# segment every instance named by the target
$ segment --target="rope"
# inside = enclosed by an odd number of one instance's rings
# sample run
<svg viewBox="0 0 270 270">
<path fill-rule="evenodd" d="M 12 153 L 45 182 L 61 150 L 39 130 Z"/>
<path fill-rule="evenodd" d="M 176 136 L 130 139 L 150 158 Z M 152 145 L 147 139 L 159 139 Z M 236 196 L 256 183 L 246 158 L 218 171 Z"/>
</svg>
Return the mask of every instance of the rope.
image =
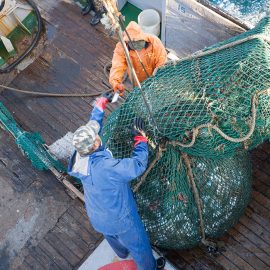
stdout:
<svg viewBox="0 0 270 270">
<path fill-rule="evenodd" d="M 51 97 L 92 97 L 97 96 L 103 94 L 101 93 L 72 93 L 66 94 L 56 93 L 38 92 L 33 91 L 25 90 L 20 89 L 7 86 L 1 85 L 0 83 L 0 88 L 1 88 L 12 91 L 24 94 L 40 96 Z"/>
<path fill-rule="evenodd" d="M 193 173 L 192 171 L 191 162 L 187 154 L 185 153 L 181 153 L 181 155 L 183 159 L 187 169 L 187 175 L 192 188 L 193 193 L 195 201 L 198 211 L 200 223 L 200 230 L 202 238 L 202 242 L 205 243 L 206 243 L 205 233 L 203 217 L 202 212 L 202 205 L 197 187 L 195 182 Z"/>
<path fill-rule="evenodd" d="M 206 50 L 200 50 L 195 53 L 191 55 L 189 55 L 178 60 L 173 62 L 174 63 L 179 63 L 188 60 L 190 60 L 198 58 L 212 54 L 222 50 L 228 49 L 234 46 L 239 45 L 245 42 L 255 39 L 260 39 L 268 43 L 270 43 L 270 37 L 267 36 L 262 34 L 257 34 L 246 37 L 240 40 L 237 40 L 221 46 L 216 48 L 211 49 L 204 51 Z M 163 69 L 163 68 L 172 63 L 169 62 L 167 65 L 161 66 L 157 68 L 156 73 L 159 69 Z"/>
<path fill-rule="evenodd" d="M 212 123 L 203 124 L 193 129 L 193 133 L 192 140 L 189 144 L 184 144 L 180 142 L 176 141 L 170 141 L 166 142 L 166 144 L 162 146 L 160 145 L 157 153 L 155 159 L 151 163 L 141 178 L 139 183 L 134 187 L 133 192 L 137 192 L 142 184 L 145 182 L 147 176 L 152 169 L 162 156 L 162 152 L 166 150 L 166 145 L 169 144 L 173 145 L 174 147 L 179 146 L 187 148 L 191 147 L 194 145 L 200 129 L 204 128 L 208 128 L 209 130 L 214 129 L 225 139 L 232 142 L 237 143 L 243 142 L 247 140 L 251 137 L 254 132 L 256 123 L 256 110 L 258 103 L 258 96 L 262 94 L 270 94 L 270 88 L 269 88 L 254 94 L 252 98 L 252 106 L 251 110 L 252 114 L 252 118 L 250 130 L 246 136 L 238 138 L 233 138 L 227 135 L 220 129 L 215 125 L 210 124 Z M 194 186 L 195 182 L 193 184 L 192 181 L 194 181 L 193 175 L 191 170 L 191 166 L 188 162 L 188 157 L 186 157 L 186 154 L 182 154 L 188 169 L 188 175 L 195 193 L 194 192 L 195 200 L 197 195 L 196 191 Z M 209 245 L 214 245 L 209 242 Z"/>
<path fill-rule="evenodd" d="M 166 150 L 166 144 L 162 146 L 160 145 L 155 158 L 151 163 L 143 175 L 140 179 L 139 183 L 135 185 L 134 189 L 133 190 L 134 193 L 138 191 L 141 185 L 145 182 L 146 178 L 147 177 L 149 173 L 155 165 L 160 159 L 162 157 L 162 153 Z"/>
<path fill-rule="evenodd" d="M 213 129 L 221 136 L 225 139 L 231 142 L 238 143 L 244 142 L 245 141 L 249 139 L 253 134 L 255 129 L 256 121 L 256 111 L 258 104 L 258 96 L 262 94 L 270 94 L 270 88 L 269 88 L 256 93 L 255 93 L 251 99 L 251 104 L 252 102 L 251 109 L 251 122 L 250 129 L 248 133 L 248 134 L 243 137 L 235 138 L 233 138 L 227 135 L 219 128 L 217 126 L 210 123 L 200 125 L 193 129 L 192 139 L 190 143 L 186 144 L 176 141 L 172 141 L 168 143 L 174 146 L 180 146 L 185 148 L 189 148 L 193 146 L 194 145 L 200 129 L 207 128 L 210 130 Z"/>
</svg>

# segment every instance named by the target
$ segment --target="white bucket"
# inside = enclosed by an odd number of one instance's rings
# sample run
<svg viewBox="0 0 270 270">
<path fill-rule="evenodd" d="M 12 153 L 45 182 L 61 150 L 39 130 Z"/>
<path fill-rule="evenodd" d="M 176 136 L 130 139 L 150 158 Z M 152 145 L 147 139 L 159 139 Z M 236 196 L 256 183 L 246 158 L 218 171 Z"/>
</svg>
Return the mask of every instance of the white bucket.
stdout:
<svg viewBox="0 0 270 270">
<path fill-rule="evenodd" d="M 156 10 L 152 9 L 146 9 L 141 12 L 138 17 L 138 23 L 144 32 L 158 36 L 160 35 L 160 16 L 158 12 Z"/>
<path fill-rule="evenodd" d="M 124 7 L 127 2 L 127 0 L 117 0 L 117 7 L 119 11 Z"/>
</svg>

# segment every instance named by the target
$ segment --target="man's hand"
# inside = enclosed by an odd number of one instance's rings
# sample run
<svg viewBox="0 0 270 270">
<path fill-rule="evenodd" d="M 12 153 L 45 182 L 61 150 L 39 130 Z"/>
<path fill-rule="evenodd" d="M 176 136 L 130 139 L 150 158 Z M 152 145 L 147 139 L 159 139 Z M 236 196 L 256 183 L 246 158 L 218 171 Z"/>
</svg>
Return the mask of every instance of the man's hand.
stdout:
<svg viewBox="0 0 270 270">
<path fill-rule="evenodd" d="M 109 92 L 105 92 L 107 93 L 104 93 L 101 97 L 96 100 L 96 102 L 95 106 L 99 108 L 100 110 L 104 110 L 106 107 L 107 103 L 112 101 L 113 95 L 113 94 Z"/>
<path fill-rule="evenodd" d="M 139 118 L 135 118 L 133 124 L 132 131 L 133 137 L 134 135 L 135 146 L 140 143 L 143 142 L 147 143 L 147 141 L 148 141 L 144 130 L 145 126 L 145 124 L 142 118 L 138 117 Z"/>
<path fill-rule="evenodd" d="M 132 134 L 135 136 L 145 136 L 144 127 L 145 129 L 145 124 L 142 118 L 138 117 L 134 119 L 133 123 Z"/>
<path fill-rule="evenodd" d="M 115 83 L 117 84 L 113 85 L 113 89 L 115 93 L 116 92 L 119 91 L 120 93 L 120 95 L 122 95 L 125 89 L 125 88 L 124 84 L 120 83 Z"/>
</svg>

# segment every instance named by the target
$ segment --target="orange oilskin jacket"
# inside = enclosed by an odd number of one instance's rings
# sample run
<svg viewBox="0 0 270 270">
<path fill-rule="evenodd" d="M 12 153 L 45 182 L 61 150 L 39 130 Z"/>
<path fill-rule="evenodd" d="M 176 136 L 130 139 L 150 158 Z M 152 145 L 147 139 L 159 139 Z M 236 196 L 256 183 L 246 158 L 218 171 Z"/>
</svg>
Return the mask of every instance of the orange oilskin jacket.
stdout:
<svg viewBox="0 0 270 270">
<path fill-rule="evenodd" d="M 144 33 L 136 22 L 130 22 L 126 29 L 130 36 L 133 41 L 141 40 L 145 40 L 148 44 L 147 48 L 142 49 L 141 51 L 137 51 L 146 69 L 149 76 L 151 76 L 155 68 L 164 65 L 167 59 L 167 54 L 165 48 L 160 40 L 155 36 Z M 109 81 L 115 91 L 117 90 L 116 86 L 122 83 L 122 81 L 125 71 L 128 71 L 129 78 L 131 78 L 123 48 L 119 42 L 118 42 L 114 51 L 112 62 L 112 68 L 111 68 Z M 147 76 L 143 68 L 135 51 L 131 50 L 130 49 L 129 53 L 133 66 L 140 82 L 143 82 L 147 77 Z M 124 41 L 128 43 L 128 37 L 124 32 Z"/>
</svg>

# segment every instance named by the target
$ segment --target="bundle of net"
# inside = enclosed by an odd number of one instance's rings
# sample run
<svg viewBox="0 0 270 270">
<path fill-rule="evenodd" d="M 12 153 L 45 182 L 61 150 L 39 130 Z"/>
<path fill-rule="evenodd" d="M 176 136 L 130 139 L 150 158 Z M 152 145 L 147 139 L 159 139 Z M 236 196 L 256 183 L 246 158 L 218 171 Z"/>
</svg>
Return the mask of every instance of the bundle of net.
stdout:
<svg viewBox="0 0 270 270">
<path fill-rule="evenodd" d="M 166 65 L 158 70 L 156 74 L 145 81 L 142 85 L 145 101 L 140 90 L 136 88 L 129 94 L 125 102 L 108 117 L 103 129 L 103 140 L 117 159 L 130 156 L 133 146 L 133 139 L 130 131 L 130 127 L 135 117 L 141 116 L 146 121 L 146 132 L 149 138 L 149 167 L 145 175 L 135 181 L 133 187 L 141 216 L 153 243 L 163 248 L 187 248 L 197 245 L 203 237 L 216 238 L 223 234 L 236 223 L 249 202 L 251 187 L 251 165 L 246 150 L 252 149 L 268 138 L 270 129 L 270 22 L 269 18 L 265 18 L 253 29 L 232 39 L 209 48 L 194 55 Z"/>
<path fill-rule="evenodd" d="M 35 132 L 33 133 L 27 132 L 21 129 L 11 114 L 5 106 L 0 101 L 0 126 L 2 126 L 14 136 L 16 143 L 22 152 L 32 163 L 35 168 L 39 170 L 46 170 L 50 168 L 55 168 L 62 172 L 66 171 L 65 167 L 56 159 L 50 154 L 44 146 L 45 143 L 39 133 Z"/>
<path fill-rule="evenodd" d="M 143 176 L 133 181 L 132 185 L 137 203 L 139 212 L 152 243 L 158 247 L 170 249 L 181 249 L 190 248 L 200 244 L 204 232 L 206 239 L 215 239 L 222 235 L 236 223 L 249 203 L 251 192 L 251 163 L 247 151 L 235 151 L 232 156 L 217 159 L 198 157 L 192 157 L 182 152 L 180 148 L 167 143 L 152 148 L 153 141 L 149 147 L 150 154 L 148 169 Z M 119 110 L 113 113 L 104 126 L 103 139 L 116 158 L 128 157 L 131 153 L 133 145 L 132 140 L 126 140 L 125 129 L 129 131 L 129 127 L 115 125 L 120 122 Z M 194 187 L 192 185 L 192 178 L 199 196 L 200 208 L 196 199 Z M 200 219 L 200 212 L 203 218 Z M 204 224 L 202 228 L 201 221 Z"/>
</svg>

